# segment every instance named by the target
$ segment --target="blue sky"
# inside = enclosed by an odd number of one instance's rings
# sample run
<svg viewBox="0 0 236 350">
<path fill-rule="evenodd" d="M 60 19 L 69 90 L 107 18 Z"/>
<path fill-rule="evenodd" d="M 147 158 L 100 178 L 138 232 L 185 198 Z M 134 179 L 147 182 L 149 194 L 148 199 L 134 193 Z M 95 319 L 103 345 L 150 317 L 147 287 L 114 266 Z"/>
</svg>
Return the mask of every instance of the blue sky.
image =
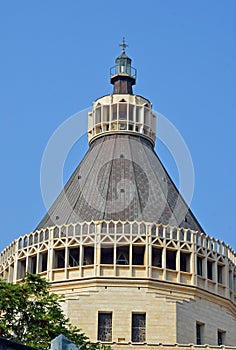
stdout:
<svg viewBox="0 0 236 350">
<path fill-rule="evenodd" d="M 138 70 L 138 79 L 135 93 L 145 96 L 153 102 L 153 108 L 167 117 L 179 130 L 190 150 L 195 170 L 195 189 L 191 208 L 207 233 L 227 242 L 236 250 L 236 236 L 234 227 L 236 190 L 235 173 L 235 136 L 236 28 L 236 2 L 232 0 L 225 1 L 215 0 L 155 0 L 120 2 L 104 0 L 96 1 L 60 0 L 42 1 L 10 0 L 0 2 L 0 90 L 1 170 L 0 174 L 1 188 L 1 208 L 0 251 L 16 237 L 33 231 L 46 212 L 40 190 L 40 169 L 41 159 L 48 140 L 56 128 L 71 115 L 91 105 L 94 99 L 111 92 L 109 81 L 109 68 L 113 66 L 115 57 L 120 53 L 119 43 L 124 35 L 129 45 L 127 52 L 133 60 L 133 64 Z M 66 180 L 75 168 L 86 149 L 86 141 L 84 137 L 73 149 L 66 162 L 64 176 Z M 176 165 L 164 146 L 157 142 L 156 152 L 177 184 L 178 180 Z"/>
</svg>

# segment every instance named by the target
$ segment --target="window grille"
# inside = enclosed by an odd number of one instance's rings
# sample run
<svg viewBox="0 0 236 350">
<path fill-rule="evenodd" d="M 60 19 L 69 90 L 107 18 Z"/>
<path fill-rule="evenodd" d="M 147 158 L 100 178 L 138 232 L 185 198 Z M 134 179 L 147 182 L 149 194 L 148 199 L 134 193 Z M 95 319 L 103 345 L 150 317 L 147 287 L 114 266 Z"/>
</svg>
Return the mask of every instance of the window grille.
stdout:
<svg viewBox="0 0 236 350">
<path fill-rule="evenodd" d="M 98 315 L 98 340 L 105 342 L 111 342 L 112 340 L 112 314 L 111 312 L 107 313 L 99 312 Z"/>
<path fill-rule="evenodd" d="M 133 313 L 132 316 L 132 342 L 145 342 L 146 336 L 146 314 L 144 313 Z"/>
</svg>

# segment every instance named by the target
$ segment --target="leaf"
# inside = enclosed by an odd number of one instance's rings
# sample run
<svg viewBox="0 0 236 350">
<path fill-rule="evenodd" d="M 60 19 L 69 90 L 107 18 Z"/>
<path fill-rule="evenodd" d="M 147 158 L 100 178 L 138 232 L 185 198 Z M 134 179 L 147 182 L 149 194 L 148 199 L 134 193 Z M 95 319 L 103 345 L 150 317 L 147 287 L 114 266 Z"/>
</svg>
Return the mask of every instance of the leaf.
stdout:
<svg viewBox="0 0 236 350">
<path fill-rule="evenodd" d="M 90 342 L 88 337 L 78 328 L 71 325 L 68 318 L 63 313 L 60 303 L 64 300 L 64 296 L 59 296 L 54 293 L 49 293 L 50 283 L 36 274 L 31 274 L 27 273 L 21 283 L 17 284 L 7 283 L 0 279 L 0 336 L 20 342 L 26 345 L 38 348 L 45 350 L 49 349 L 51 340 L 61 334 L 63 334 L 78 346 L 82 345 L 84 349 L 95 350 L 101 349 L 108 350 L 111 348 L 100 344 Z"/>
</svg>

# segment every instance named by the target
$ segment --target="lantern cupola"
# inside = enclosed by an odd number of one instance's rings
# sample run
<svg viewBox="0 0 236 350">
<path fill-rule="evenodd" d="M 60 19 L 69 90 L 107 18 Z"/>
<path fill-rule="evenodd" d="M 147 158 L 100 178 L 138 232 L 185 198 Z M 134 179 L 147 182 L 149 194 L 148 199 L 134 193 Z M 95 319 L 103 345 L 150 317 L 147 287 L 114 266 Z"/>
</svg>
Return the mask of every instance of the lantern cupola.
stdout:
<svg viewBox="0 0 236 350">
<path fill-rule="evenodd" d="M 123 38 L 123 42 L 119 45 L 122 47 L 122 51 L 121 55 L 116 58 L 115 62 L 115 66 L 113 66 L 110 70 L 110 81 L 114 86 L 113 93 L 116 94 L 133 94 L 132 87 L 136 82 L 136 77 L 137 73 L 136 69 L 131 66 L 131 64 L 132 60 L 126 54 L 125 50 L 128 45 L 125 42 L 125 38 Z"/>
<path fill-rule="evenodd" d="M 115 61 L 116 65 L 110 69 L 110 74 L 111 76 L 110 81 L 114 86 L 113 93 L 102 97 L 93 102 L 93 107 L 88 117 L 88 138 L 90 144 L 98 138 L 114 134 L 123 134 L 136 136 L 144 138 L 150 142 L 154 147 L 156 135 L 156 116 L 153 112 L 151 102 L 145 98 L 141 96 L 133 94 L 132 87 L 136 82 L 136 69 L 131 66 L 131 60 L 126 54 L 125 50 L 128 45 L 125 42 L 124 37 L 120 46 L 122 47 L 122 51 L 121 55 L 117 57 Z"/>
</svg>

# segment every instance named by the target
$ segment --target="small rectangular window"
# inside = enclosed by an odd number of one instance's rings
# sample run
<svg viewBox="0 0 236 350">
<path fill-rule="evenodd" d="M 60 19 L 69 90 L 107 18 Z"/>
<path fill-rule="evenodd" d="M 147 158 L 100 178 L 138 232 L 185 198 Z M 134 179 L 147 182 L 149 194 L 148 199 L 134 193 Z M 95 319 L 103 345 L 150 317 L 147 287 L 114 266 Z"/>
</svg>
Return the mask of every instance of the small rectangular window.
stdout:
<svg viewBox="0 0 236 350">
<path fill-rule="evenodd" d="M 41 253 L 40 257 L 40 261 L 39 272 L 42 272 L 47 271 L 47 265 L 48 257 L 48 253 L 46 252 L 42 253 Z"/>
<path fill-rule="evenodd" d="M 207 278 L 211 280 L 213 280 L 213 262 L 208 260 L 207 263 Z"/>
<path fill-rule="evenodd" d="M 112 120 L 116 120 L 117 118 L 117 104 L 113 104 L 112 107 Z"/>
<path fill-rule="evenodd" d="M 150 109 L 146 107 L 144 107 L 144 124 L 149 126 L 150 124 Z"/>
<path fill-rule="evenodd" d="M 112 248 L 101 248 L 101 264 L 113 264 L 114 258 L 114 249 Z"/>
<path fill-rule="evenodd" d="M 188 253 L 180 252 L 180 270 L 186 272 L 190 272 L 190 254 Z"/>
<path fill-rule="evenodd" d="M 110 117 L 109 118 L 109 113 L 110 107 L 108 106 L 103 106 L 103 121 L 108 122 Z"/>
<path fill-rule="evenodd" d="M 117 250 L 116 254 L 117 258 L 116 263 L 118 265 L 129 265 L 129 246 L 119 246 L 118 248 L 117 246 Z"/>
<path fill-rule="evenodd" d="M 176 251 L 171 250 L 167 250 L 166 253 L 166 267 L 167 269 L 171 269 L 176 270 Z"/>
<path fill-rule="evenodd" d="M 220 330 L 218 330 L 217 335 L 217 343 L 219 346 L 225 344 L 225 333 L 227 332 Z"/>
<path fill-rule="evenodd" d="M 223 265 L 217 265 L 217 277 L 218 283 L 222 284 L 223 282 Z"/>
<path fill-rule="evenodd" d="M 161 268 L 162 266 L 162 250 L 163 249 L 159 248 L 152 247 L 152 266 L 158 267 Z"/>
<path fill-rule="evenodd" d="M 203 330 L 204 324 L 197 322 L 196 325 L 196 344 L 199 345 L 203 344 Z"/>
<path fill-rule="evenodd" d="M 133 125 L 131 124 L 128 125 L 128 130 L 131 131 L 133 131 Z"/>
<path fill-rule="evenodd" d="M 122 120 L 126 120 L 127 118 L 127 104 L 125 103 L 120 103 L 119 106 L 119 119 Z"/>
<path fill-rule="evenodd" d="M 21 279 L 25 277 L 26 271 L 26 259 L 21 259 L 23 260 L 19 260 L 18 263 L 18 279 Z"/>
<path fill-rule="evenodd" d="M 197 256 L 197 273 L 199 276 L 203 276 L 203 258 L 199 256 Z"/>
<path fill-rule="evenodd" d="M 61 249 L 59 250 L 55 250 L 55 255 L 54 268 L 64 268 L 65 266 L 65 249 Z"/>
<path fill-rule="evenodd" d="M 94 247 L 86 246 L 84 247 L 83 264 L 84 265 L 89 265 L 94 264 Z"/>
<path fill-rule="evenodd" d="M 144 122 L 143 121 L 143 111 L 142 107 L 137 106 L 136 109 L 136 123 Z"/>
<path fill-rule="evenodd" d="M 132 264 L 135 265 L 144 265 L 144 259 L 145 247 L 143 246 L 133 246 L 132 249 Z"/>
<path fill-rule="evenodd" d="M 232 289 L 233 289 L 233 275 L 231 269 L 229 272 L 229 288 Z"/>
<path fill-rule="evenodd" d="M 79 247 L 75 247 L 77 248 L 70 248 L 69 251 L 69 267 L 74 267 L 79 266 L 79 260 L 80 252 Z"/>
<path fill-rule="evenodd" d="M 134 120 L 133 116 L 134 110 L 134 106 L 133 105 L 129 105 L 129 120 L 132 121 Z"/>
<path fill-rule="evenodd" d="M 95 111 L 95 124 L 97 124 L 101 123 L 101 106 L 97 106 L 97 107 Z"/>
<path fill-rule="evenodd" d="M 13 282 L 14 267 L 14 264 L 11 264 L 9 267 L 9 275 L 8 282 Z"/>
<path fill-rule="evenodd" d="M 29 259 L 29 262 L 28 269 L 31 274 L 36 274 L 37 258 L 37 256 L 35 255 L 33 257 L 32 255 Z"/>
<path fill-rule="evenodd" d="M 145 342 L 146 338 L 146 314 L 144 313 L 133 313 L 132 316 L 132 342 Z"/>
<path fill-rule="evenodd" d="M 102 341 L 103 342 L 111 342 L 112 340 L 112 313 L 110 312 L 99 312 L 98 315 L 98 340 Z"/>
</svg>

